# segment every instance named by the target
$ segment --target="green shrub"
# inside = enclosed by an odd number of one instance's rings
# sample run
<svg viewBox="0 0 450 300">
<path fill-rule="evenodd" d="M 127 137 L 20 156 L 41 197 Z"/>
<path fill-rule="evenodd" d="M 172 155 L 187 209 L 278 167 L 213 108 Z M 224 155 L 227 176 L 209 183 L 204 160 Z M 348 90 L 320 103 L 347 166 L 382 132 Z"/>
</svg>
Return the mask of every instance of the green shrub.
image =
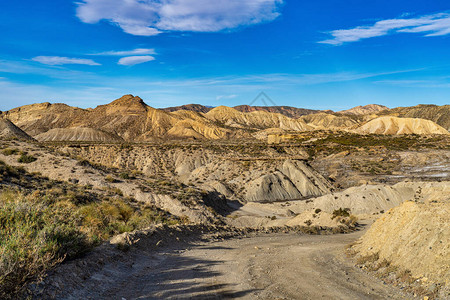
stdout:
<svg viewBox="0 0 450 300">
<path fill-rule="evenodd" d="M 38 159 L 34 157 L 34 156 L 26 154 L 23 153 L 17 160 L 19 163 L 31 163 L 37 160 Z"/>
<path fill-rule="evenodd" d="M 50 207 L 40 202 L 32 196 L 27 197 L 13 192 L 4 192 L 0 197 L 0 298 L 5 299 L 20 291 L 27 280 L 41 276 L 50 268 L 65 258 L 71 258 L 88 249 L 89 245 L 85 236 L 77 227 L 77 216 L 71 212 L 69 207 L 60 206 L 56 208 Z"/>
<path fill-rule="evenodd" d="M 338 209 L 333 211 L 331 219 L 333 219 L 337 217 L 349 217 L 350 215 L 350 209 L 348 208 L 340 208 Z"/>
<path fill-rule="evenodd" d="M 131 178 L 128 173 L 122 172 L 124 173 L 120 173 L 119 176 L 120 178 L 126 180 L 126 179 L 130 179 Z"/>
<path fill-rule="evenodd" d="M 111 175 L 107 175 L 105 178 L 106 181 L 112 183 L 114 183 L 118 181 L 113 177 Z"/>
<path fill-rule="evenodd" d="M 18 153 L 18 149 L 15 149 L 7 148 L 3 150 L 2 153 L 6 156 L 14 155 Z"/>
<path fill-rule="evenodd" d="M 0 191 L 0 299 L 17 298 L 25 284 L 42 276 L 51 268 L 63 260 L 72 258 L 84 253 L 100 243 L 119 233 L 142 229 L 156 223 L 176 224 L 181 220 L 151 206 L 146 206 L 130 198 L 125 198 L 117 194 L 103 193 L 98 194 L 93 191 L 91 186 L 84 186 L 50 180 L 38 175 L 32 176 L 21 167 L 9 166 L 0 160 L 0 183 L 4 186 L 12 182 L 16 186 L 30 192 L 10 191 Z"/>
</svg>

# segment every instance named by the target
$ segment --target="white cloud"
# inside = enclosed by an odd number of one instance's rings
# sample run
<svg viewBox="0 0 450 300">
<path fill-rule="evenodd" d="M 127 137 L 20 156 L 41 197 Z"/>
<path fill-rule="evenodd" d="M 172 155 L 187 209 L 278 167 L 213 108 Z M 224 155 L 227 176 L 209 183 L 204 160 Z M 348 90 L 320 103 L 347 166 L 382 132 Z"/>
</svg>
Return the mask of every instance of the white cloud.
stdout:
<svg viewBox="0 0 450 300">
<path fill-rule="evenodd" d="M 82 0 L 77 6 L 77 16 L 83 22 L 93 24 L 102 20 L 106 20 L 118 26 L 125 32 L 133 35 L 146 36 L 156 35 L 165 31 L 181 31 L 214 32 L 271 21 L 280 16 L 279 9 L 284 0 L 229 0 L 225 1 L 209 0 L 88 0 Z"/>
<path fill-rule="evenodd" d="M 124 56 L 143 55 L 152 55 L 156 54 L 156 53 L 154 49 L 142 48 L 138 48 L 133 50 L 119 51 L 108 51 L 97 53 L 91 54 L 89 55 L 106 56 Z"/>
<path fill-rule="evenodd" d="M 120 65 L 130 66 L 147 62 L 155 60 L 155 58 L 151 56 L 127 56 L 129 57 L 124 57 L 119 60 L 118 63 Z"/>
<path fill-rule="evenodd" d="M 55 56 L 38 56 L 33 58 L 32 59 L 32 60 L 43 64 L 50 65 L 59 65 L 72 64 L 76 64 L 87 65 L 96 66 L 101 65 L 90 59 L 74 58 L 63 57 Z"/>
<path fill-rule="evenodd" d="M 382 36 L 395 33 L 428 33 L 424 36 L 440 36 L 450 34 L 450 13 L 437 13 L 439 14 L 428 15 L 415 18 L 405 18 L 381 20 L 372 25 L 366 26 L 360 26 L 349 29 L 334 30 L 328 33 L 333 37 L 329 39 L 318 42 L 321 43 L 335 45 L 341 45 L 347 42 L 355 42 L 363 39 Z"/>
<path fill-rule="evenodd" d="M 229 99 L 233 99 L 237 97 L 237 95 L 233 95 L 235 94 L 231 95 L 220 95 L 216 97 L 216 100 Z"/>
</svg>

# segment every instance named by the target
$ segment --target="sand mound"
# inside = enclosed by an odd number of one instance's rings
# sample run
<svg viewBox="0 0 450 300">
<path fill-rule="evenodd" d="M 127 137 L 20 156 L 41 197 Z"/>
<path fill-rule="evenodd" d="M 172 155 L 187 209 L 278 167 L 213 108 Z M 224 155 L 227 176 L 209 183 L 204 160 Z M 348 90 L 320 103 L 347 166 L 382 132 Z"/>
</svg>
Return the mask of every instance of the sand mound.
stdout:
<svg viewBox="0 0 450 300">
<path fill-rule="evenodd" d="M 14 139 L 29 140 L 33 140 L 33 138 L 31 137 L 26 133 L 18 127 L 11 122 L 10 120 L 6 119 L 0 119 L 0 139 Z"/>
<path fill-rule="evenodd" d="M 344 224 L 340 221 L 346 221 L 340 217 L 333 217 L 333 215 L 329 213 L 320 211 L 316 213 L 315 210 L 310 210 L 301 213 L 287 222 L 286 223 L 287 226 L 313 226 L 332 227 L 330 228 L 341 226 Z"/>
<path fill-rule="evenodd" d="M 121 138 L 113 134 L 90 128 L 77 127 L 73 128 L 58 128 L 52 129 L 44 133 L 37 135 L 36 138 L 39 141 L 72 141 L 95 142 L 119 142 L 123 141 Z"/>
<path fill-rule="evenodd" d="M 450 288 L 450 197 L 447 192 L 446 198 L 439 200 L 431 198 L 424 202 L 416 202 L 408 201 L 397 207 L 390 210 L 378 219 L 352 249 L 358 252 L 359 256 L 365 257 L 378 254 L 380 261 L 387 260 L 392 265 L 411 272 L 412 277 L 419 279 L 427 285 L 437 283 Z"/>
<path fill-rule="evenodd" d="M 356 129 L 356 133 L 367 134 L 384 134 L 388 135 L 409 134 L 450 134 L 447 130 L 433 122 L 429 120 L 414 118 L 381 117 L 379 117 L 367 123 Z"/>
</svg>

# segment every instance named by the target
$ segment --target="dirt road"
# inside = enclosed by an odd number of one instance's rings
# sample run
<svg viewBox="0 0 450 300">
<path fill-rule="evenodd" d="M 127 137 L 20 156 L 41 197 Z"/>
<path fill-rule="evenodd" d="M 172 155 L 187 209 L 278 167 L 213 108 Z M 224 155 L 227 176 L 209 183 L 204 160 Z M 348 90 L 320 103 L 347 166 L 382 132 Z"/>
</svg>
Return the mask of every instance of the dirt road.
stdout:
<svg viewBox="0 0 450 300">
<path fill-rule="evenodd" d="M 344 246 L 357 239 L 362 233 L 356 233 L 341 235 L 316 236 L 293 234 L 271 234 L 214 242 L 205 241 L 167 246 L 158 252 L 142 246 L 127 252 L 126 260 L 106 263 L 102 269 L 94 274 L 80 287 L 65 295 L 64 299 L 194 299 L 218 299 L 229 298 L 252 299 L 402 299 L 412 297 L 401 293 L 399 289 L 389 286 L 353 266 L 343 253 Z"/>
</svg>

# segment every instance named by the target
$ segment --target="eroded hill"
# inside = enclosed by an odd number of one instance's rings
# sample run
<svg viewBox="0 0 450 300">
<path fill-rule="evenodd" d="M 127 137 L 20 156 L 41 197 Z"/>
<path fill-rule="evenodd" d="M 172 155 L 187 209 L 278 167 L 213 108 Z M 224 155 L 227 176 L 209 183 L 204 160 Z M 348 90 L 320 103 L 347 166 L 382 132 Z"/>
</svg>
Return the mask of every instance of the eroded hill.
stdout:
<svg viewBox="0 0 450 300">
<path fill-rule="evenodd" d="M 1 113 L 2 119 L 8 120 L 33 138 L 43 141 L 130 142 L 151 142 L 167 140 L 212 140 L 245 141 L 259 139 L 267 139 L 269 134 L 299 133 L 320 130 L 327 130 L 365 134 L 372 133 L 392 135 L 405 134 L 448 134 L 448 107 L 427 106 L 379 111 L 384 107 L 373 105 L 358 107 L 342 113 L 323 112 L 285 107 L 273 107 L 241 106 L 234 108 L 223 106 L 212 108 L 195 105 L 190 105 L 163 110 L 153 108 L 145 103 L 141 98 L 130 95 L 126 95 L 108 104 L 99 106 L 93 109 L 82 109 L 62 104 L 43 103 L 23 106 Z M 390 117 L 377 117 L 376 113 L 394 115 L 400 115 L 399 111 L 404 115 L 414 114 L 424 118 L 412 121 L 408 118 Z M 424 119 L 431 119 L 442 124 L 444 128 L 430 121 Z"/>
</svg>

